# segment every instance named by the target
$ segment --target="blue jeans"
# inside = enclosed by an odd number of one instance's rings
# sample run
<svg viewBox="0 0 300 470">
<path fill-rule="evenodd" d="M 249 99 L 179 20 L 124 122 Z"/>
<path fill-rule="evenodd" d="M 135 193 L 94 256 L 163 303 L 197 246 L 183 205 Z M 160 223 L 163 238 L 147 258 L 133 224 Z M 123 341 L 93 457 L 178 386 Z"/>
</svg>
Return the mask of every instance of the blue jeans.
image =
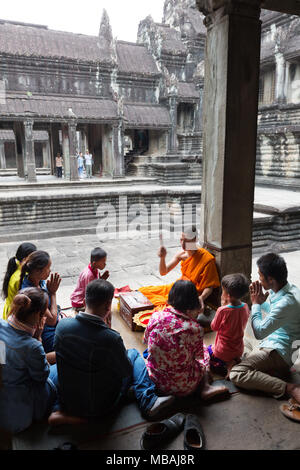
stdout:
<svg viewBox="0 0 300 470">
<path fill-rule="evenodd" d="M 156 394 L 156 387 L 149 377 L 147 369 L 144 360 L 136 349 L 131 349 L 127 351 L 129 360 L 132 364 L 133 368 L 133 372 L 131 377 L 125 379 L 123 383 L 122 391 L 121 392 L 122 396 L 125 396 L 129 388 L 132 387 L 134 391 L 137 402 L 141 412 L 146 412 L 152 408 L 158 397 Z"/>
<path fill-rule="evenodd" d="M 56 396 L 54 403 L 53 403 L 51 412 L 54 412 L 60 410 L 61 408 L 59 401 L 58 388 L 58 378 L 57 365 L 55 364 L 50 366 L 50 373 L 48 378 L 50 379 L 56 388 L 57 393 Z"/>
</svg>

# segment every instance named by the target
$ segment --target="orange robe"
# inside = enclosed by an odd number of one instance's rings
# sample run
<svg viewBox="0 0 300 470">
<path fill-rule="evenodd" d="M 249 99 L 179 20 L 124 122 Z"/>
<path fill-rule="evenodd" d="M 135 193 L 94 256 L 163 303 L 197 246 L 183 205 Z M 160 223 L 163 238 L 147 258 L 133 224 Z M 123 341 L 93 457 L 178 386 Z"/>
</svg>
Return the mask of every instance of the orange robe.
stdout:
<svg viewBox="0 0 300 470">
<path fill-rule="evenodd" d="M 219 276 L 216 267 L 215 258 L 205 249 L 201 248 L 196 251 L 193 256 L 181 262 L 181 269 L 182 275 L 180 280 L 188 280 L 194 283 L 200 296 L 205 288 L 216 288 L 220 286 Z M 175 283 L 161 286 L 151 286 L 140 288 L 139 291 L 145 295 L 155 306 L 155 310 L 163 309 L 167 304 L 169 293 Z"/>
</svg>

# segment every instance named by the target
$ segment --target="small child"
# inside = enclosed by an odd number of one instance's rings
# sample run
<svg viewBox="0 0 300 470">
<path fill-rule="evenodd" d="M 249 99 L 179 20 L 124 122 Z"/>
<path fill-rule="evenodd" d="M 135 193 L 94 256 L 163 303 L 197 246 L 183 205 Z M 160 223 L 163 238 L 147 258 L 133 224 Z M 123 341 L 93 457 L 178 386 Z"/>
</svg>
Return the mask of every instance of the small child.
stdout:
<svg viewBox="0 0 300 470">
<path fill-rule="evenodd" d="M 109 278 L 109 272 L 105 271 L 103 275 L 100 275 L 100 271 L 106 267 L 107 253 L 103 249 L 99 248 L 95 248 L 91 253 L 91 258 L 89 266 L 82 271 L 80 275 L 75 289 L 71 296 L 71 300 L 72 306 L 76 313 L 85 311 L 85 296 L 87 285 L 91 282 L 97 279 L 101 279 L 106 280 Z"/>
<path fill-rule="evenodd" d="M 210 363 L 210 367 L 212 371 L 228 377 L 232 367 L 239 362 L 244 350 L 244 343 L 243 341 L 244 333 L 250 314 L 248 305 L 240 300 L 249 292 L 249 287 L 250 283 L 244 274 L 232 274 L 224 277 L 221 282 L 222 290 L 221 306 L 217 311 L 214 319 L 211 324 L 211 329 L 217 332 L 217 334 L 214 346 L 209 346 L 208 350 L 211 356 Z"/>
</svg>

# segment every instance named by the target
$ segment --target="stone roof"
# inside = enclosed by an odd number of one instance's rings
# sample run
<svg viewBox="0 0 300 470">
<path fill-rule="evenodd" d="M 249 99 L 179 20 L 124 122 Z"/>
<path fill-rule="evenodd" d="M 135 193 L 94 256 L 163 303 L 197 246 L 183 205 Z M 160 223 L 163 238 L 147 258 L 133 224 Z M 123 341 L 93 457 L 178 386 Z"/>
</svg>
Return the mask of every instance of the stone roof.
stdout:
<svg viewBox="0 0 300 470">
<path fill-rule="evenodd" d="M 128 127 L 145 128 L 168 128 L 171 126 L 171 122 L 169 113 L 168 109 L 162 106 L 158 105 L 142 105 L 136 104 L 132 105 L 126 104 L 124 107 L 124 116 L 127 121 Z"/>
<path fill-rule="evenodd" d="M 21 95 L 6 95 L 6 104 L 0 104 L 0 113 L 2 118 L 13 117 L 40 119 L 46 118 L 65 119 L 69 119 L 73 116 L 80 120 L 112 120 L 117 118 L 117 105 L 114 101 L 106 99 L 81 98 L 69 97 L 39 96 L 35 95 L 30 98 Z"/>
<path fill-rule="evenodd" d="M 7 141 L 15 141 L 15 135 L 13 130 L 0 130 L 0 140 Z M 48 141 L 49 137 L 49 135 L 47 131 L 33 131 L 33 136 L 35 141 L 40 142 L 44 141 Z"/>
<path fill-rule="evenodd" d="M 199 99 L 199 93 L 196 88 L 195 84 L 192 82 L 179 82 L 178 85 L 178 96 L 182 98 L 186 98 Z"/>
<path fill-rule="evenodd" d="M 176 30 L 168 25 L 157 23 L 156 22 L 156 26 L 159 32 L 160 36 L 162 40 L 162 50 L 168 53 L 175 55 L 187 55 L 187 48 L 184 44 L 181 39 L 181 33 Z"/>
<path fill-rule="evenodd" d="M 7 54 L 16 56 L 39 57 L 58 59 L 66 59 L 76 61 L 102 63 L 112 62 L 110 51 L 101 46 L 101 41 L 97 36 L 93 36 L 50 30 L 46 27 L 37 27 L 20 24 L 15 24 L 11 22 L 5 22 L 5 20 L 0 20 L 0 54 Z"/>
<path fill-rule="evenodd" d="M 158 69 L 155 61 L 145 46 L 133 43 L 121 41 L 117 41 L 117 46 L 118 68 L 120 72 L 129 73 L 133 73 L 141 75 L 159 75 L 160 73 Z"/>
</svg>

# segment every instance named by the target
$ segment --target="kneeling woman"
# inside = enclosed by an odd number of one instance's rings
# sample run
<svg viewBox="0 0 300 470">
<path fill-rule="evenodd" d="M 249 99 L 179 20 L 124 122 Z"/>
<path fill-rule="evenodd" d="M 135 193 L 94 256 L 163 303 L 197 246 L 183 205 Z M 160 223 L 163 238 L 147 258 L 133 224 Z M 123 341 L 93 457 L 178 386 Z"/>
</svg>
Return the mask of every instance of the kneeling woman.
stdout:
<svg viewBox="0 0 300 470">
<path fill-rule="evenodd" d="M 21 272 L 20 289 L 31 287 L 36 287 L 47 293 L 48 297 L 48 308 L 46 314 L 46 321 L 42 337 L 42 341 L 45 352 L 49 353 L 53 351 L 53 345 L 56 327 L 59 320 L 59 310 L 56 299 L 56 293 L 59 287 L 61 280 L 60 276 L 56 273 L 51 275 L 51 266 L 52 262 L 48 253 L 43 251 L 36 251 L 29 256 L 24 264 L 23 264 Z M 49 277 L 51 278 L 46 282 Z"/>
<path fill-rule="evenodd" d="M 209 355 L 203 344 L 203 338 L 204 332 L 202 328 L 197 322 L 197 318 L 201 311 L 198 293 L 193 282 L 180 280 L 176 282 L 170 292 L 168 302 L 170 306 L 159 312 L 155 312 L 152 316 L 145 333 L 145 340 L 148 344 L 147 370 L 151 379 L 163 394 L 178 396 L 186 396 L 196 392 L 200 394 L 202 399 L 208 399 L 214 396 L 228 391 L 226 387 L 209 386 L 207 369 L 209 362 Z"/>
<path fill-rule="evenodd" d="M 48 295 L 40 289 L 30 288 L 22 291 L 15 297 L 12 304 L 8 321 L 0 320 L 0 340 L 2 348 L 2 363 L 1 368 L 2 384 L 0 391 L 0 428 L 15 433 L 21 432 L 30 426 L 32 422 L 41 420 L 49 413 L 56 399 L 56 387 L 57 379 L 56 366 L 49 366 L 41 341 L 41 334 L 43 330 L 48 303 Z"/>
</svg>

